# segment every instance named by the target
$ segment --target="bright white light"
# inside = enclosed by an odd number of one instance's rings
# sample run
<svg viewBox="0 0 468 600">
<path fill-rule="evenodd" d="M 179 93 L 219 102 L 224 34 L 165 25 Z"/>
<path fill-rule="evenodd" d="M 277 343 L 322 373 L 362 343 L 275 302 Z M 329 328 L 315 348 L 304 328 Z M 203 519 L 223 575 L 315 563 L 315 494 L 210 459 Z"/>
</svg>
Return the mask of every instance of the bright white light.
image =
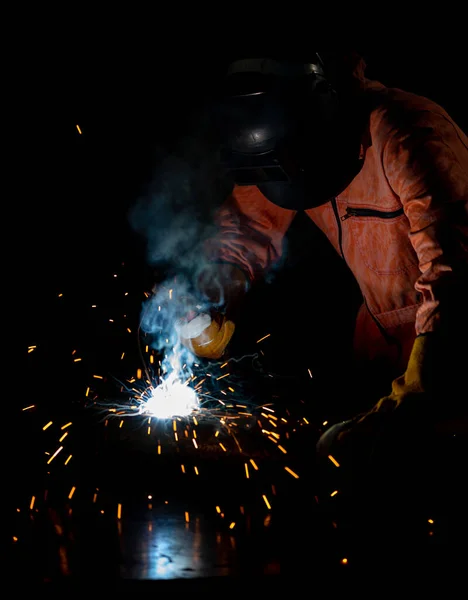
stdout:
<svg viewBox="0 0 468 600">
<path fill-rule="evenodd" d="M 182 383 L 174 377 L 170 377 L 157 387 L 152 389 L 147 400 L 141 407 L 140 411 L 159 419 L 167 419 L 178 416 L 185 416 L 190 414 L 195 410 L 199 408 L 199 403 L 197 395 L 194 389 Z"/>
</svg>

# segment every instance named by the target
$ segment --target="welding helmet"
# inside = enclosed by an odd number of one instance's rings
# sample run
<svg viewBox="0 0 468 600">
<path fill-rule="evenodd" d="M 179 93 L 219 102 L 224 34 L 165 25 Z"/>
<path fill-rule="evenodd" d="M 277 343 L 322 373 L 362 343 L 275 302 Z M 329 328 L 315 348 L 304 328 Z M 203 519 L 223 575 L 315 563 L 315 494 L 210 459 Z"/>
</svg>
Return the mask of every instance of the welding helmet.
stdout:
<svg viewBox="0 0 468 600">
<path fill-rule="evenodd" d="M 269 200 L 282 207 L 295 210 L 303 210 L 321 205 L 345 189 L 361 168 L 360 151 L 361 137 L 348 102 L 342 97 L 327 76 L 326 66 L 318 53 L 312 53 L 307 61 L 294 58 L 244 58 L 231 62 L 221 83 L 215 110 L 220 140 L 222 168 L 235 185 L 256 185 Z"/>
</svg>

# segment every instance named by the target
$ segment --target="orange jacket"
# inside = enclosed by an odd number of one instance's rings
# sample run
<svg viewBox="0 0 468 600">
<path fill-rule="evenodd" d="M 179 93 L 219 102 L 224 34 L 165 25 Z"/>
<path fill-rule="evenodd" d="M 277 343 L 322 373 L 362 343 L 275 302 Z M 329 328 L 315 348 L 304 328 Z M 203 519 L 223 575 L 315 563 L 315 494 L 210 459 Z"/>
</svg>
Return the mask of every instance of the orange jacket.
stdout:
<svg viewBox="0 0 468 600">
<path fill-rule="evenodd" d="M 444 307 L 442 298 L 457 278 L 468 278 L 468 139 L 443 108 L 428 99 L 397 89 L 387 88 L 378 82 L 365 80 L 363 92 L 374 96 L 366 133 L 362 142 L 363 169 L 341 194 L 320 207 L 307 210 L 307 214 L 325 234 L 354 274 L 365 301 L 358 314 L 355 333 L 356 357 L 364 359 L 383 358 L 393 364 L 396 371 L 404 370 L 416 335 L 436 330 Z M 281 257 L 284 236 L 296 213 L 279 207 L 266 199 L 256 186 L 236 187 L 217 213 L 219 235 L 208 241 L 207 250 L 211 259 L 233 263 L 242 268 L 253 282 Z"/>
</svg>

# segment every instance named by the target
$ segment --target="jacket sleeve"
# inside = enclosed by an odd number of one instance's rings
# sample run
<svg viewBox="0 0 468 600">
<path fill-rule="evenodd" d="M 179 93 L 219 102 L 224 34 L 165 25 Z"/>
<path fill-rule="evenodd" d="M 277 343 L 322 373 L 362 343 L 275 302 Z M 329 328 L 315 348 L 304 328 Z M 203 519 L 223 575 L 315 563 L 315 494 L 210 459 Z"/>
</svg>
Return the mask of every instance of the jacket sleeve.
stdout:
<svg viewBox="0 0 468 600">
<path fill-rule="evenodd" d="M 460 300 L 466 297 L 466 288 L 468 280 L 468 141 L 466 135 L 446 116 L 428 111 L 410 127 L 393 130 L 386 143 L 383 155 L 385 174 L 394 192 L 399 196 L 410 225 L 409 236 L 418 258 L 420 274 L 415 283 L 415 290 L 420 293 L 421 302 L 416 315 L 416 335 L 445 330 L 445 324 L 454 323 L 453 311 L 457 310 L 460 317 L 467 312 Z"/>
<path fill-rule="evenodd" d="M 216 213 L 216 233 L 208 239 L 205 246 L 208 260 L 212 262 L 220 262 L 233 264 L 243 270 L 250 282 L 263 276 L 265 272 L 282 257 L 284 236 L 297 212 L 278 207 L 267 199 L 256 186 L 236 186 L 231 194 Z"/>
</svg>

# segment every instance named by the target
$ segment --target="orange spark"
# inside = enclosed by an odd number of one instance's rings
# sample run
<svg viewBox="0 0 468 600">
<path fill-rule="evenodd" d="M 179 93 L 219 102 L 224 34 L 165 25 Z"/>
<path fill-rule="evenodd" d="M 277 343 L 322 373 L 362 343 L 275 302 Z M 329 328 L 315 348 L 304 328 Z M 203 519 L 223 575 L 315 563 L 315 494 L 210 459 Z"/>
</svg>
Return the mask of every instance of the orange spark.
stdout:
<svg viewBox="0 0 468 600">
<path fill-rule="evenodd" d="M 298 479 L 300 477 L 297 474 L 288 467 L 286 465 L 285 469 L 287 472 L 291 474 L 294 478 Z"/>
</svg>

